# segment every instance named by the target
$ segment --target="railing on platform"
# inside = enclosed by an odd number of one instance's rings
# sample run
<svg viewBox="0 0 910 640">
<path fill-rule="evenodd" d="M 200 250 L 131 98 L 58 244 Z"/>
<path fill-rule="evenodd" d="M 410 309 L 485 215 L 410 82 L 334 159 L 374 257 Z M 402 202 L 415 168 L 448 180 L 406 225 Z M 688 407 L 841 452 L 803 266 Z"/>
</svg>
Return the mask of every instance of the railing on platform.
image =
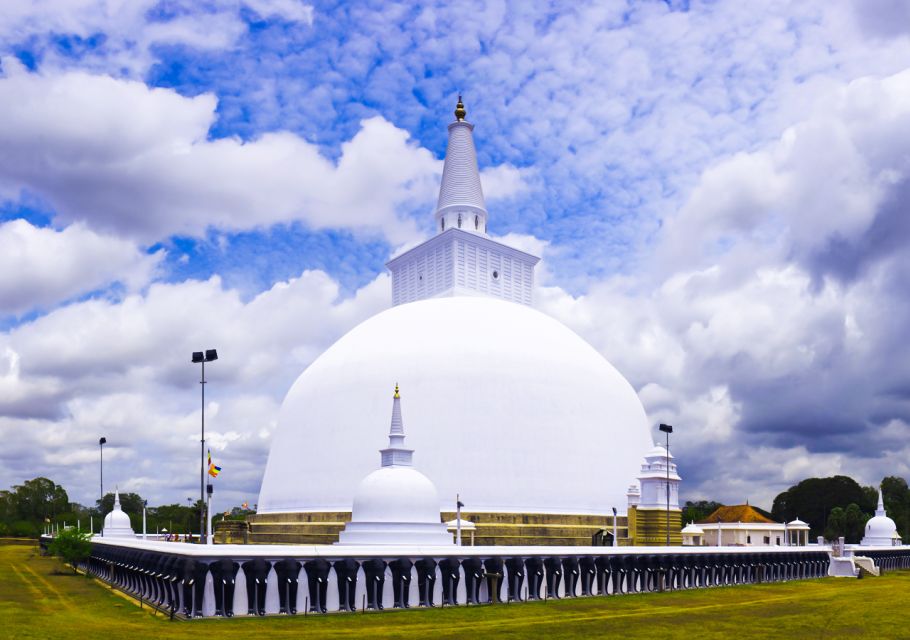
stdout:
<svg viewBox="0 0 910 640">
<path fill-rule="evenodd" d="M 363 611 L 399 608 L 488 604 L 687 589 L 815 578 L 827 576 L 829 561 L 828 547 L 735 548 L 731 547 L 622 548 L 598 547 L 453 547 L 411 548 L 332 546 L 321 547 L 228 545 L 207 546 L 143 541 L 94 539 L 92 556 L 83 564 L 83 569 L 167 615 L 183 617 L 283 614 L 309 613 L 354 612 L 358 603 Z M 910 568 L 910 548 L 897 548 L 890 551 L 864 552 L 886 568 Z"/>
</svg>

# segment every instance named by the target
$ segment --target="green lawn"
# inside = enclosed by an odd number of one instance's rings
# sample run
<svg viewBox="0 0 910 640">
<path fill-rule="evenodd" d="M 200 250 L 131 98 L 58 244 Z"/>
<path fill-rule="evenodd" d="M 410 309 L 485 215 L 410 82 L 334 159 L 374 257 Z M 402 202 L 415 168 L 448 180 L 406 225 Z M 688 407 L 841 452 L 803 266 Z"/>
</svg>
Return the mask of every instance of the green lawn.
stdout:
<svg viewBox="0 0 910 640">
<path fill-rule="evenodd" d="M 910 571 L 859 580 L 830 579 L 605 598 L 601 597 L 522 604 L 316 616 L 216 619 L 182 622 L 156 617 L 94 581 L 62 570 L 57 561 L 38 555 L 36 546 L 0 544 L 0 638 L 131 638 L 260 638 L 309 637 L 348 638 L 372 637 L 391 638 L 587 638 L 591 637 L 642 638 L 777 638 L 781 639 L 850 638 L 910 638 Z"/>
</svg>

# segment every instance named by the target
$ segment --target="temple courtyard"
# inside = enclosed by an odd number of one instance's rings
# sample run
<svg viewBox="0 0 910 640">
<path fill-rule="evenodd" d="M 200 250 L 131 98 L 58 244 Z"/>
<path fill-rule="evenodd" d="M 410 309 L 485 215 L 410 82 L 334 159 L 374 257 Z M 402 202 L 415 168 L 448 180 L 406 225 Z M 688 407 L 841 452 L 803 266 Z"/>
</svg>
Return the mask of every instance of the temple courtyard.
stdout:
<svg viewBox="0 0 910 640">
<path fill-rule="evenodd" d="M 910 636 L 910 612 L 905 605 L 910 597 L 910 571 L 892 571 L 879 578 L 802 580 L 793 582 L 543 602 L 457 608 L 322 615 L 172 621 L 92 579 L 76 575 L 54 558 L 40 556 L 37 545 L 0 542 L 0 638 L 163 638 L 242 637 L 246 639 L 291 637 L 364 638 L 521 638 L 532 637 L 565 638 L 611 637 L 633 638 L 757 638 L 780 637 L 818 638 L 905 638 Z"/>
</svg>

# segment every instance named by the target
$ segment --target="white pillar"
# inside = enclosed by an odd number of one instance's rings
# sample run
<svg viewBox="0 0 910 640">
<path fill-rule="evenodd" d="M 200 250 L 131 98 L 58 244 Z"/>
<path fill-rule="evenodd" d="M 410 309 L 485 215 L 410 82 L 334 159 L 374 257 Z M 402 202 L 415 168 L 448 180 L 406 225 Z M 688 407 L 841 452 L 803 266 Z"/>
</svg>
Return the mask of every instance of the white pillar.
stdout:
<svg viewBox="0 0 910 640">
<path fill-rule="evenodd" d="M 462 543 L 461 530 L 461 507 L 460 498 L 459 494 L 456 494 L 456 545 L 460 547 Z"/>
<path fill-rule="evenodd" d="M 207 517 L 206 534 L 206 544 L 211 545 L 213 544 L 212 533 L 212 524 L 211 501 L 211 494 L 208 494 L 206 502 Z"/>
<path fill-rule="evenodd" d="M 93 516 L 90 515 L 90 533 L 93 534 L 94 534 L 93 527 Z"/>
<path fill-rule="evenodd" d="M 146 507 L 144 503 L 143 508 L 143 526 L 142 539 L 145 540 L 147 539 L 146 515 Z"/>
</svg>

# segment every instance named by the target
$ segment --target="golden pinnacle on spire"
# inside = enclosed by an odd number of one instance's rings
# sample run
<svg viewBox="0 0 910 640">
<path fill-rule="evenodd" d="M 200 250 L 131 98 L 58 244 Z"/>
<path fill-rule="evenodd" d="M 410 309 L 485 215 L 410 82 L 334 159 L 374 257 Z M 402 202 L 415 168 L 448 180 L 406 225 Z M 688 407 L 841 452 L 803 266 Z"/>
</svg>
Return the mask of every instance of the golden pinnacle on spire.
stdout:
<svg viewBox="0 0 910 640">
<path fill-rule="evenodd" d="M 394 394 L 393 398 L 397 399 L 400 398 L 399 391 L 399 386 L 396 382 Z"/>
<path fill-rule="evenodd" d="M 458 95 L 458 100 L 454 114 L 457 121 L 463 121 L 466 116 L 466 110 L 463 103 L 461 94 Z"/>
</svg>

